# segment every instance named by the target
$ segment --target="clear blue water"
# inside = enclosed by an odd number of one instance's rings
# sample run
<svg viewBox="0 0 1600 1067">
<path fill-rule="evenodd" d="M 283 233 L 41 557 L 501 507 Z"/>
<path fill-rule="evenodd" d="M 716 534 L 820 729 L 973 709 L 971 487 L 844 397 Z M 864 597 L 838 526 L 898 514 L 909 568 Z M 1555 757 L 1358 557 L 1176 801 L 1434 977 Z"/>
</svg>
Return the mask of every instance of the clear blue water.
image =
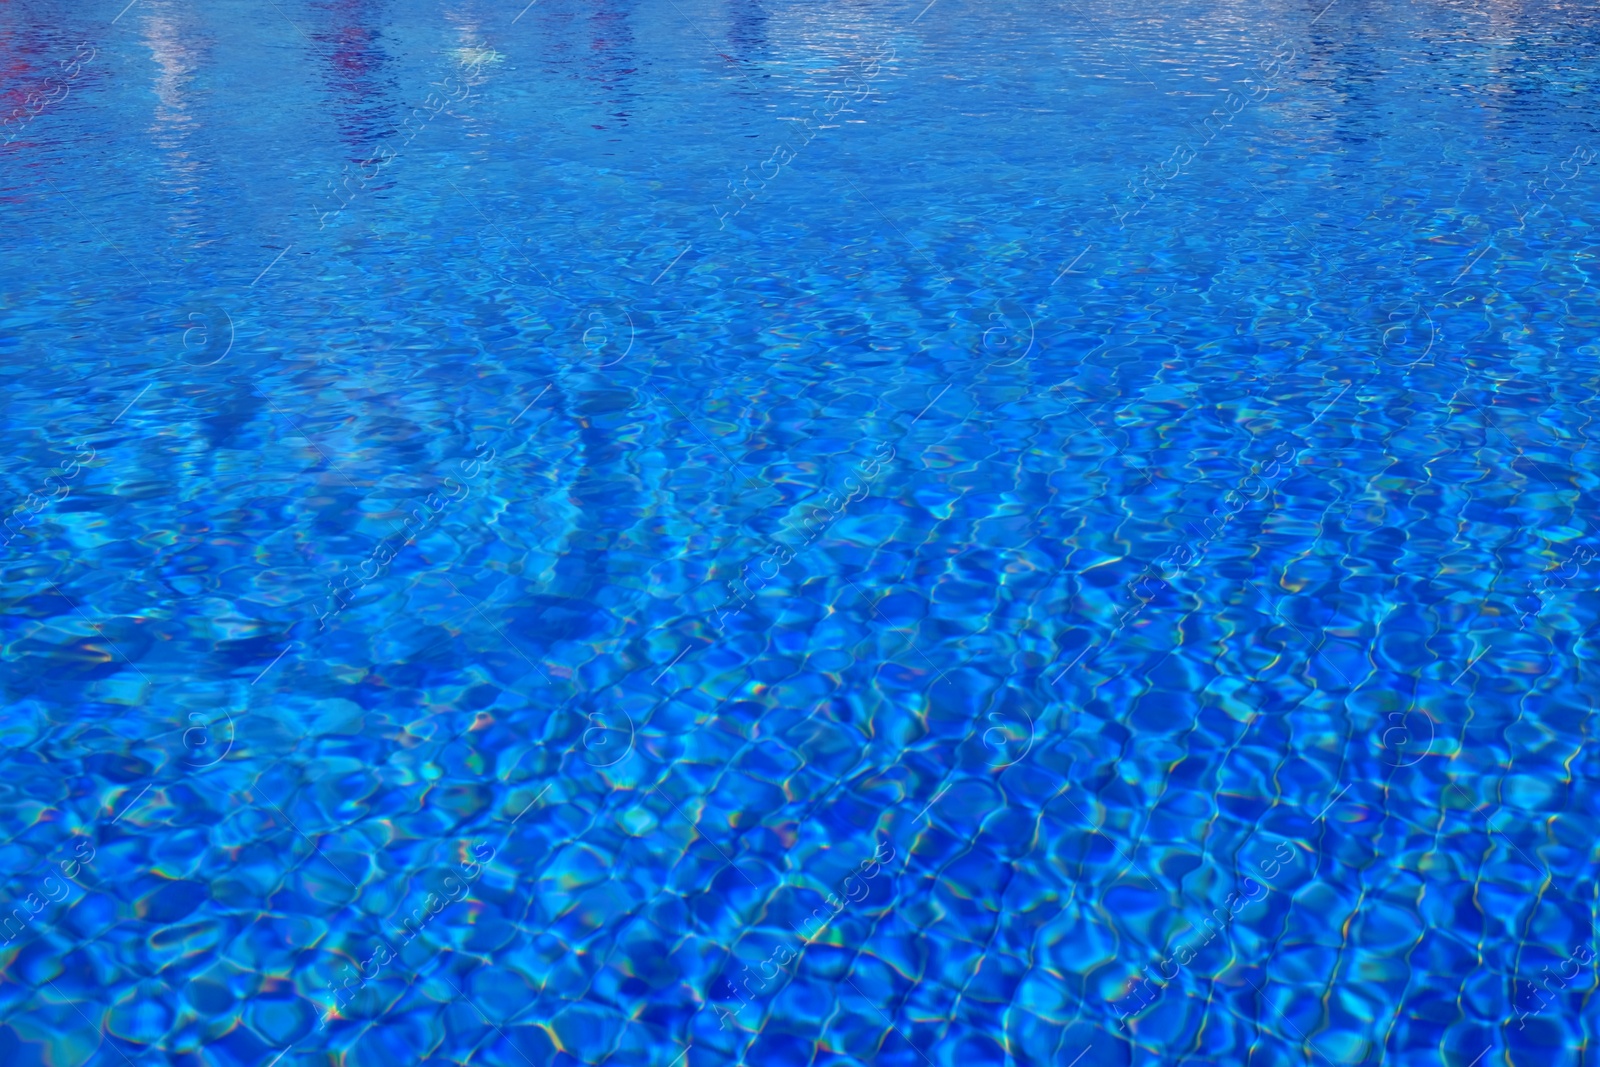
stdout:
<svg viewBox="0 0 1600 1067">
<path fill-rule="evenodd" d="M 1597 1029 L 1595 722 L 1599 460 L 1588 439 L 1600 387 L 1596 9 L 1565 2 L 881 3 L 781 0 L 228 0 L 0 3 L 0 375 L 4 376 L 0 1061 L 6 1064 L 938 1065 L 1591 1065 Z"/>
</svg>

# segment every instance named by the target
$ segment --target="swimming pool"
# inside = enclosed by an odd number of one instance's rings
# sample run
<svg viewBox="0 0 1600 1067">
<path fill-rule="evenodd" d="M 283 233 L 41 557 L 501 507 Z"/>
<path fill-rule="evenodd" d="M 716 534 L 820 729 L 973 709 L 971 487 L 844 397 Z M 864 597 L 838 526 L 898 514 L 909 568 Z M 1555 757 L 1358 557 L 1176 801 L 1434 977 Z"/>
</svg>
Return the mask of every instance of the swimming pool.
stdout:
<svg viewBox="0 0 1600 1067">
<path fill-rule="evenodd" d="M 1594 693 L 1596 457 L 1586 449 L 1599 371 L 1594 8 L 1566 3 L 865 3 L 723 0 L 58 2 L 0 6 L 4 465 L 4 803 L 0 1063 L 656 1065 L 1584 1064 L 1596 1026 Z"/>
</svg>

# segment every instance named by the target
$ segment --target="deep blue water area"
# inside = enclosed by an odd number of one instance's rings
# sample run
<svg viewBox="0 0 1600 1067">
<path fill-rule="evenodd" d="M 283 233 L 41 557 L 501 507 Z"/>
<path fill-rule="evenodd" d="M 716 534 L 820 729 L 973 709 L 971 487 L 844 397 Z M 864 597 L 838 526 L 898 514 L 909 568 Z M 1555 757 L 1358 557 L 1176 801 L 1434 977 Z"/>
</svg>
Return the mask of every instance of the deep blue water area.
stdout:
<svg viewBox="0 0 1600 1067">
<path fill-rule="evenodd" d="M 1600 459 L 1587 434 L 1600 412 L 1600 8 L 1565 0 L 1086 0 L 217 0 L 0 0 L 0 1065 L 1066 1067 L 1289 1064 L 1481 1067 L 1596 1063 L 1597 626 L 1600 622 Z"/>
</svg>

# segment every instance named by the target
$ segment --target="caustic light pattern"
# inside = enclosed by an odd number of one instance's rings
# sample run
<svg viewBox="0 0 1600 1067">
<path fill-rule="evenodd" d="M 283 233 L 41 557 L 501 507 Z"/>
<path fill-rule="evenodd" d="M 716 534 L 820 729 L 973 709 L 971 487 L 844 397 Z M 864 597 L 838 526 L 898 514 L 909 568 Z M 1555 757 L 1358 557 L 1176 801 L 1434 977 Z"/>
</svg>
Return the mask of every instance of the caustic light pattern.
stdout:
<svg viewBox="0 0 1600 1067">
<path fill-rule="evenodd" d="M 1170 1067 L 1183 1064 L 1579 1067 L 1594 1060 L 1597 637 L 1600 371 L 1598 9 L 1564 0 L 1280 0 L 978 4 L 975 0 L 219 0 L 0 2 L 0 761 L 0 1064 L 37 1065 L 637 1067 Z"/>
</svg>

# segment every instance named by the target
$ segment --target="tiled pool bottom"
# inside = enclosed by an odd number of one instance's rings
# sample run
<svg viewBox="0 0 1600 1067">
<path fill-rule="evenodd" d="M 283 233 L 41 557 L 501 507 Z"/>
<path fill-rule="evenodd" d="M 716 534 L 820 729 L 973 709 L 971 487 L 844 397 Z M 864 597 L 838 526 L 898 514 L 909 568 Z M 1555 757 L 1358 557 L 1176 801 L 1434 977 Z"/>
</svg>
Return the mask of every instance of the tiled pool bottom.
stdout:
<svg viewBox="0 0 1600 1067">
<path fill-rule="evenodd" d="M 4 761 L 0 1064 L 100 1065 L 1169 1065 L 1173 1064 L 1578 1065 L 1593 1059 L 1594 923 L 1595 455 L 1587 440 L 1596 383 L 1594 10 L 1568 4 L 1046 5 L 545 1 L 64 4 L 0 10 L 0 341 L 6 424 L 0 555 Z"/>
</svg>

